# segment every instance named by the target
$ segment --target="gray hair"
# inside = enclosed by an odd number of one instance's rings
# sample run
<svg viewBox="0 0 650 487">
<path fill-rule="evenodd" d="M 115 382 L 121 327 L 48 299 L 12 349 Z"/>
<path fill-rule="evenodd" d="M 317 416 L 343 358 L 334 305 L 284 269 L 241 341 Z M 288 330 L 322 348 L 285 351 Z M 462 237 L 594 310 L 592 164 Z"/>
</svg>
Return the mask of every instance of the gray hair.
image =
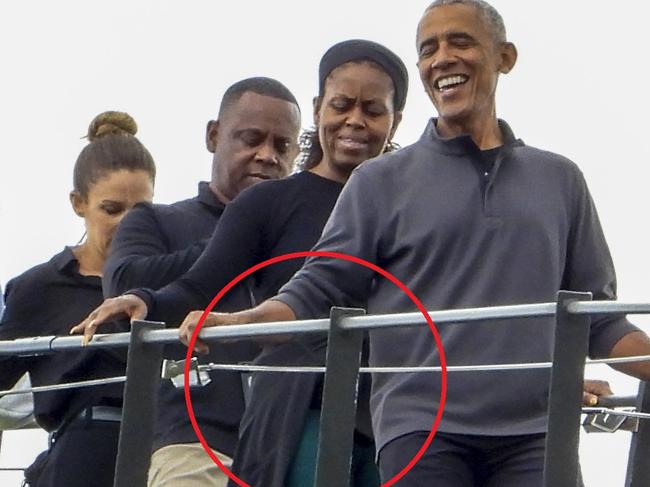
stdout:
<svg viewBox="0 0 650 487">
<path fill-rule="evenodd" d="M 494 7 L 484 0 L 435 0 L 429 5 L 425 11 L 426 12 L 436 7 L 447 5 L 460 4 L 472 6 L 477 9 L 490 26 L 496 41 L 501 42 L 506 42 L 506 28 L 502 17 Z"/>
</svg>

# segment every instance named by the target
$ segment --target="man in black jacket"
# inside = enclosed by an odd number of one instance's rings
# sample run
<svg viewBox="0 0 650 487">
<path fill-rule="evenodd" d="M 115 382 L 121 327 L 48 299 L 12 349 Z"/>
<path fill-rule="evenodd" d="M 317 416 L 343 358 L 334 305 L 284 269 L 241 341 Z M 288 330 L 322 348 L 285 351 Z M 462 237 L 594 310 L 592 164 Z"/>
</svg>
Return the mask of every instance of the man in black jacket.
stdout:
<svg viewBox="0 0 650 487">
<path fill-rule="evenodd" d="M 130 289 L 142 287 L 157 289 L 182 276 L 200 255 L 226 205 L 243 190 L 263 180 L 281 178 L 288 174 L 298 149 L 297 138 L 300 127 L 300 111 L 296 100 L 289 90 L 277 81 L 266 78 L 250 78 L 230 86 L 223 97 L 217 120 L 207 123 L 206 144 L 213 157 L 211 182 L 200 182 L 198 196 L 169 205 L 149 204 L 138 205 L 122 221 L 112 242 L 111 254 L 104 270 L 103 283 L 105 297 L 118 296 Z M 188 418 L 182 389 L 177 389 L 167 380 L 160 385 L 149 485 L 158 487 L 225 486 L 228 478 L 217 469 L 198 441 Z M 192 392 L 193 408 L 207 442 L 224 463 L 228 463 L 237 442 L 239 421 L 244 405 L 239 373 L 218 372 L 213 374 L 211 383 Z M 207 360 L 231 363 L 251 359 L 257 351 L 249 344 L 236 344 L 221 348 Z M 168 346 L 165 351 L 165 358 L 184 358 L 186 348 L 179 346 Z M 248 296 L 242 293 L 228 298 L 230 306 L 249 307 Z"/>
</svg>

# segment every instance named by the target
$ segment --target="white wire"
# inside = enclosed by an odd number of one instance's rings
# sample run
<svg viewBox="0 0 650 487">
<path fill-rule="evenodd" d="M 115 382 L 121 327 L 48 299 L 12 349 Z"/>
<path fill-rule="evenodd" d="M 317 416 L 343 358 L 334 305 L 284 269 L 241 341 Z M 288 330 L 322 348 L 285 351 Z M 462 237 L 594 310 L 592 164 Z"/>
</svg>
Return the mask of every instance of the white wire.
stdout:
<svg viewBox="0 0 650 487">
<path fill-rule="evenodd" d="M 273 366 L 251 365 L 225 364 L 211 364 L 205 365 L 199 365 L 199 370 L 222 370 L 248 372 L 272 372 L 295 373 L 325 373 L 327 369 L 323 366 Z M 449 372 L 472 371 L 501 370 L 550 368 L 552 363 L 541 362 L 543 363 L 482 365 L 470 366 L 449 366 L 445 369 Z M 443 369 L 439 366 L 424 366 L 420 367 L 359 367 L 359 373 L 409 373 L 432 372 L 439 372 Z"/>
<path fill-rule="evenodd" d="M 275 372 L 298 373 L 322 373 L 326 371 L 325 367 L 272 366 L 232 364 L 217 364 L 211 363 L 207 365 L 199 365 L 199 370 L 223 370 L 249 372 Z M 447 372 L 464 372 L 487 371 L 516 370 L 543 369 L 552 367 L 553 362 L 533 362 L 531 363 L 495 364 L 487 365 L 446 366 Z M 401 373 L 442 372 L 442 366 L 422 366 L 420 367 L 360 367 L 359 373 Z M 587 360 L 585 365 L 630 363 L 650 360 L 650 355 L 637 356 L 603 359 Z"/>
<path fill-rule="evenodd" d="M 294 373 L 325 373 L 327 369 L 323 366 L 308 367 L 290 366 L 268 366 L 241 364 L 217 364 L 211 363 L 206 365 L 199 365 L 199 370 L 222 370 L 246 372 L 271 372 Z M 44 386 L 39 386 L 21 390 L 8 390 L 0 391 L 0 397 L 21 394 L 54 391 L 119 383 L 127 381 L 125 376 L 99 379 Z M 528 363 L 452 366 L 446 368 L 447 372 L 468 372 L 543 369 L 552 367 L 552 362 L 534 362 Z M 442 366 L 423 366 L 421 367 L 360 367 L 359 373 L 423 373 L 442 372 Z M 643 355 L 617 358 L 590 360 L 586 361 L 586 365 L 630 363 L 650 360 L 650 355 Z"/>
<path fill-rule="evenodd" d="M 126 382 L 126 376 L 118 376 L 120 377 L 115 377 L 91 380 L 79 381 L 53 385 L 30 387 L 32 388 L 17 390 L 8 390 L 0 391 L 0 397 L 11 395 L 53 391 L 102 385 Z"/>
<path fill-rule="evenodd" d="M 629 363 L 646 361 L 650 361 L 650 355 L 640 355 L 636 356 L 632 356 L 614 358 L 587 360 L 585 365 L 602 364 L 610 364 Z"/>
</svg>

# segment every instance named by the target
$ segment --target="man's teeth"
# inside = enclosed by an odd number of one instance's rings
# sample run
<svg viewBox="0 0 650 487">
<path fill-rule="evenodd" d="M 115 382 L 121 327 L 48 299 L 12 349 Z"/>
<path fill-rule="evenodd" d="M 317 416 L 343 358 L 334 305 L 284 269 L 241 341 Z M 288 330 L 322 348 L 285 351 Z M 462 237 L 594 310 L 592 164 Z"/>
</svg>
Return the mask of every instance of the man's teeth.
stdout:
<svg viewBox="0 0 650 487">
<path fill-rule="evenodd" d="M 454 76 L 450 76 L 439 80 L 437 82 L 438 89 L 442 90 L 446 88 L 464 83 L 468 78 L 465 76 L 459 75 Z"/>
</svg>

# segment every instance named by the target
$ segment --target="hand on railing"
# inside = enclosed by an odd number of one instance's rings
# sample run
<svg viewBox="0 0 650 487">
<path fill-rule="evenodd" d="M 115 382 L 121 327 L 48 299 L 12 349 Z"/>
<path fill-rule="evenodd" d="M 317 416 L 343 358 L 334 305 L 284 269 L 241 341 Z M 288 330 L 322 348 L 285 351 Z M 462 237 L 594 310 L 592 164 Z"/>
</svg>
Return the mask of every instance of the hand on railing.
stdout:
<svg viewBox="0 0 650 487">
<path fill-rule="evenodd" d="M 210 312 L 207 316 L 202 326 L 204 328 L 219 326 L 242 324 L 248 323 L 241 313 L 220 313 Z M 192 336 L 204 311 L 191 311 L 185 318 L 179 329 L 179 340 L 188 347 Z M 209 346 L 197 337 L 194 347 L 195 352 L 204 354 L 209 352 Z"/>
<path fill-rule="evenodd" d="M 593 380 L 585 379 L 583 385 L 583 406 L 594 406 L 598 404 L 600 397 L 613 395 L 613 393 L 608 382 L 600 380 Z"/>
<path fill-rule="evenodd" d="M 292 309 L 287 305 L 281 302 L 270 299 L 251 309 L 244 310 L 233 313 L 217 313 L 213 312 L 209 313 L 203 325 L 204 328 L 218 326 L 224 326 L 257 323 L 295 320 L 296 316 Z M 203 311 L 192 311 L 185 318 L 179 329 L 179 337 L 182 343 L 189 346 L 192 335 L 197 326 Z M 198 338 L 195 343 L 194 350 L 199 353 L 209 353 L 209 346 Z M 267 336 L 261 337 L 260 342 L 265 343 L 286 341 L 291 336 L 283 335 L 274 338 Z"/>
<path fill-rule="evenodd" d="M 128 317 L 131 321 L 143 319 L 147 316 L 148 310 L 144 301 L 136 295 L 130 294 L 126 294 L 118 297 L 107 299 L 97 308 L 88 315 L 82 322 L 75 326 L 70 330 L 70 334 L 77 334 L 84 333 L 82 344 L 87 345 L 91 340 L 100 325 L 118 318 Z"/>
</svg>

